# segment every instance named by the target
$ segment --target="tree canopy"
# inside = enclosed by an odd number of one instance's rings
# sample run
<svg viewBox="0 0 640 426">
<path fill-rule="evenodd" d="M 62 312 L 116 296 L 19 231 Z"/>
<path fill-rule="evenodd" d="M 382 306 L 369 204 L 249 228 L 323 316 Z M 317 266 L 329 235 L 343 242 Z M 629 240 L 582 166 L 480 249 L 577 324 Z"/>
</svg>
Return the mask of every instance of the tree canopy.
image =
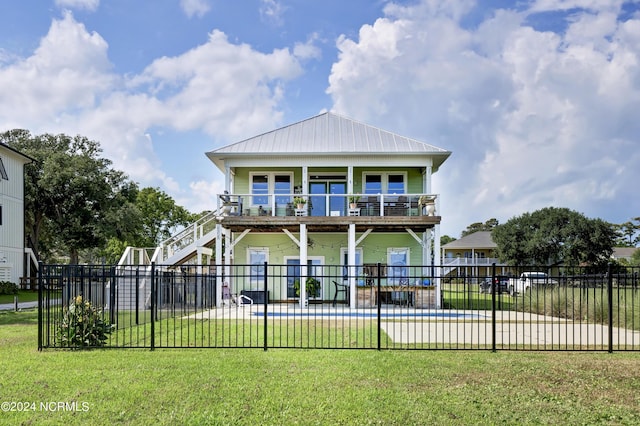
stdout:
<svg viewBox="0 0 640 426">
<path fill-rule="evenodd" d="M 492 232 L 492 237 L 497 246 L 497 253 L 501 260 L 513 265 L 536 264 L 555 264 L 561 262 L 568 264 L 580 264 L 584 263 L 595 265 L 607 262 L 611 256 L 616 239 L 616 233 L 612 225 L 600 219 L 589 219 L 580 213 L 564 208 L 549 207 L 513 218 L 501 225 L 496 226 Z"/>
<path fill-rule="evenodd" d="M 492 231 L 495 227 L 499 225 L 499 220 L 492 218 L 483 223 L 481 222 L 476 222 L 468 225 L 466 229 L 461 232 L 461 238 L 479 231 Z"/>
<path fill-rule="evenodd" d="M 26 130 L 13 130 L 0 134 L 0 141 L 36 159 L 35 163 L 27 165 L 25 169 L 25 227 L 36 255 L 45 259 L 53 253 L 67 252 L 71 263 L 77 263 L 80 251 L 95 249 L 108 251 L 131 244 L 145 247 L 152 246 L 167 236 L 174 227 L 188 223 L 192 217 L 184 208 L 177 206 L 169 196 L 158 189 L 150 188 L 139 189 L 136 183 L 130 181 L 124 173 L 113 169 L 110 160 L 101 157 L 102 152 L 99 143 L 82 136 L 71 137 L 63 134 L 55 135 L 46 134 L 35 136 Z"/>
</svg>

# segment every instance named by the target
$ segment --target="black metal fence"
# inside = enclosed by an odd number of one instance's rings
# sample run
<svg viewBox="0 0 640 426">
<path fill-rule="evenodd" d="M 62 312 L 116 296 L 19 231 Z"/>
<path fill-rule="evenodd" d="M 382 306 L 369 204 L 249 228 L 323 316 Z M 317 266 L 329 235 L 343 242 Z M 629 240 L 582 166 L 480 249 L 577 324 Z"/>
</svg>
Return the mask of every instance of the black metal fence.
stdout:
<svg viewBox="0 0 640 426">
<path fill-rule="evenodd" d="M 300 264 L 274 265 L 266 264 L 234 266 L 187 265 L 176 267 L 149 265 L 119 267 L 52 265 L 41 265 L 38 278 L 39 302 L 38 348 L 82 348 L 99 346 L 109 348 L 299 348 L 465 350 L 541 350 L 640 351 L 640 301 L 638 268 L 611 265 L 603 270 L 566 267 L 559 268 L 539 267 L 510 268 L 491 266 L 413 266 L 359 265 L 355 266 Z"/>
</svg>

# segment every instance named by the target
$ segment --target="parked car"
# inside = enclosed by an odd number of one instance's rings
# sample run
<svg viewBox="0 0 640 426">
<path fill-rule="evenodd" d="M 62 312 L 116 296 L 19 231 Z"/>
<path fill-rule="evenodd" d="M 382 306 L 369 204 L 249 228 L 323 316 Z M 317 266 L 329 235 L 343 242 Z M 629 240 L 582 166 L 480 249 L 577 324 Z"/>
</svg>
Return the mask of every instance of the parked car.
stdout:
<svg viewBox="0 0 640 426">
<path fill-rule="evenodd" d="M 509 293 L 512 295 L 522 294 L 534 287 L 551 286 L 557 285 L 558 283 L 555 279 L 551 279 L 545 272 L 537 272 L 523 272 L 520 277 L 510 279 L 508 286 L 509 286 Z"/>
<path fill-rule="evenodd" d="M 509 278 L 506 276 L 497 276 L 495 278 L 497 294 L 505 293 L 509 293 Z M 480 293 L 492 293 L 492 286 L 491 277 L 487 277 L 480 283 L 479 290 Z"/>
</svg>

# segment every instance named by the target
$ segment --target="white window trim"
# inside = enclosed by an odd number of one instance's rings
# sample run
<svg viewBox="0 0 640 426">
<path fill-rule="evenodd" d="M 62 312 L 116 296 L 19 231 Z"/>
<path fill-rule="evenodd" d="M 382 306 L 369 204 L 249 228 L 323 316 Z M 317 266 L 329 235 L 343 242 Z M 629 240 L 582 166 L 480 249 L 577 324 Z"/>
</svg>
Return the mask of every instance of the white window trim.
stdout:
<svg viewBox="0 0 640 426">
<path fill-rule="evenodd" d="M 295 189 L 294 178 L 294 173 L 286 171 L 255 171 L 249 173 L 249 191 L 251 195 L 251 206 L 255 207 L 259 205 L 264 205 L 260 203 L 254 203 L 253 184 L 253 176 L 267 176 L 268 184 L 268 190 L 267 194 L 256 194 L 257 197 L 262 196 L 268 196 L 268 201 L 267 206 L 272 202 L 271 197 L 275 192 L 275 175 L 284 175 L 289 176 L 290 180 L 291 188 L 291 193 L 293 193 Z"/>
<path fill-rule="evenodd" d="M 389 175 L 402 175 L 404 184 L 404 192 L 402 193 L 407 193 L 408 179 L 408 173 L 405 171 L 396 171 L 398 172 L 390 171 L 363 171 L 362 174 L 362 192 L 365 193 L 366 191 L 366 177 L 370 175 L 381 176 L 382 193 L 387 195 L 388 191 L 388 179 Z"/>
<path fill-rule="evenodd" d="M 410 247 L 388 247 L 387 250 L 387 276 L 388 280 L 391 280 L 389 270 L 390 267 L 393 267 L 391 260 L 392 253 L 397 252 L 405 252 L 407 261 L 404 266 L 409 274 L 410 268 L 410 258 L 411 260 L 410 253 Z M 398 285 L 402 283 L 392 283 L 394 285 Z"/>
<path fill-rule="evenodd" d="M 257 284 L 262 284 L 263 281 L 260 279 L 256 279 L 252 273 L 252 266 L 255 265 L 251 263 L 251 253 L 264 252 L 265 254 L 265 260 L 268 264 L 269 260 L 269 247 L 247 247 L 247 253 L 246 257 L 248 266 L 247 267 L 248 269 L 247 274 L 249 277 L 249 281 L 252 285 Z"/>
</svg>

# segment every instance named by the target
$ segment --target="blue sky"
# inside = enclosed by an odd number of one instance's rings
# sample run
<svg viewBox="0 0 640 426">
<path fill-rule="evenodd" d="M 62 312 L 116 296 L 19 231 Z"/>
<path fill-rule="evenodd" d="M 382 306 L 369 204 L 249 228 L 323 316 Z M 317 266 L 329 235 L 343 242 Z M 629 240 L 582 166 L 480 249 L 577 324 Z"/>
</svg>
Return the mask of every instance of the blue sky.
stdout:
<svg viewBox="0 0 640 426">
<path fill-rule="evenodd" d="M 81 134 L 100 142 L 106 156 L 143 186 L 158 186 L 191 211 L 210 209 L 223 186 L 222 176 L 206 158 L 203 152 L 330 110 L 364 122 L 450 150 L 454 153 L 435 176 L 433 189 L 442 196 L 443 233 L 457 237 L 468 224 L 496 218 L 502 223 L 514 216 L 548 206 L 566 207 L 619 224 L 640 215 L 640 204 L 637 187 L 640 176 L 640 2 L 617 0 L 419 0 L 390 2 L 383 0 L 316 1 L 300 0 L 161 0 L 150 2 L 123 0 L 25 0 L 0 6 L 0 129 L 25 128 L 35 133 Z"/>
</svg>

